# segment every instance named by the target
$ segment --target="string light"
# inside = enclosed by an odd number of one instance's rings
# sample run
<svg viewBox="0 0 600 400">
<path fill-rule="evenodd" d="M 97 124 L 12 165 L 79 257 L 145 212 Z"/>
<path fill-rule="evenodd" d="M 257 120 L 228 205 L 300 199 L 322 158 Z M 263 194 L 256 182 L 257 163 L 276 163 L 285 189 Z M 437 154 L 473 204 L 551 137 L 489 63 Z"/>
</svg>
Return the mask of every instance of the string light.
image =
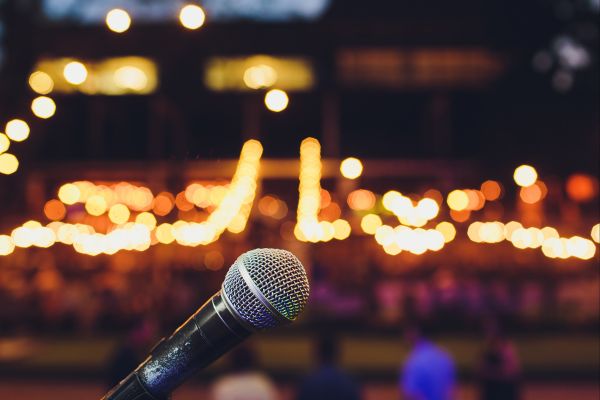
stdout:
<svg viewBox="0 0 600 400">
<path fill-rule="evenodd" d="M 8 137 L 5 134 L 1 133 L 0 134 L 0 154 L 6 152 L 10 147 L 10 141 Z"/>
<path fill-rule="evenodd" d="M 538 176 L 537 172 L 533 166 L 527 165 L 521 165 L 515 169 L 513 176 L 515 183 L 521 187 L 525 187 L 533 185 L 536 181 Z"/>
<path fill-rule="evenodd" d="M 118 33 L 122 33 L 128 30 L 131 24 L 131 19 L 129 15 L 125 10 L 116 8 L 109 11 L 106 16 L 106 24 L 109 29 L 114 32 Z"/>
<path fill-rule="evenodd" d="M 287 94 L 285 91 L 278 89 L 273 89 L 266 93 L 264 101 L 267 108 L 271 111 L 276 112 L 280 112 L 286 109 L 289 103 L 289 99 Z"/>
<path fill-rule="evenodd" d="M 17 142 L 21 142 L 25 140 L 29 137 L 30 131 L 29 125 L 25 121 L 18 119 L 14 119 L 7 122 L 5 128 L 5 132 L 8 137 L 13 141 Z"/>
<path fill-rule="evenodd" d="M 38 117 L 43 119 L 47 119 L 51 117 L 55 114 L 56 109 L 56 105 L 54 101 L 50 98 L 45 96 L 41 96 L 36 98 L 32 101 L 31 108 L 34 114 Z"/>
<path fill-rule="evenodd" d="M 362 162 L 358 159 L 353 157 L 345 158 L 340 165 L 340 171 L 345 178 L 350 179 L 356 179 L 362 174 L 363 168 Z"/>
<path fill-rule="evenodd" d="M 39 94 L 44 95 L 48 94 L 53 91 L 54 86 L 54 82 L 52 78 L 46 73 L 42 71 L 34 71 L 30 76 L 28 82 L 32 90 Z"/>
<path fill-rule="evenodd" d="M 12 154 L 8 153 L 0 154 L 0 173 L 6 175 L 10 175 L 17 171 L 19 166 L 19 162 L 17 158 Z"/>
<path fill-rule="evenodd" d="M 193 30 L 200 28 L 204 24 L 206 16 L 202 8 L 196 5 L 185 5 L 181 10 L 179 16 L 180 21 L 183 26 L 188 29 Z"/>
<path fill-rule="evenodd" d="M 86 69 L 85 65 L 80 62 L 76 61 L 72 61 L 65 65 L 63 72 L 66 81 L 74 85 L 79 85 L 86 81 L 88 73 L 87 69 Z"/>
<path fill-rule="evenodd" d="M 597 224 L 592 227 L 590 234 L 594 242 L 599 243 L 600 243 L 600 224 Z"/>
</svg>

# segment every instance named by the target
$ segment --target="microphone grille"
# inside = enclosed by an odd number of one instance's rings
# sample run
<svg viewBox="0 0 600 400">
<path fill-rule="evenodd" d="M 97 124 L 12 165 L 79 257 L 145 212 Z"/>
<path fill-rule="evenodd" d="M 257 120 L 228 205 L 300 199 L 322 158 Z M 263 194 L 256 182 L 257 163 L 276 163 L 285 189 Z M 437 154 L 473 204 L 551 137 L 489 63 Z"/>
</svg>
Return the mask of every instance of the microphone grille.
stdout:
<svg viewBox="0 0 600 400">
<path fill-rule="evenodd" d="M 278 249 L 255 249 L 242 254 L 231 267 L 227 273 L 223 285 L 224 296 L 237 314 L 247 323 L 259 330 L 271 328 L 296 319 L 305 307 L 309 293 L 309 285 L 305 270 L 299 260 L 290 252 Z"/>
</svg>

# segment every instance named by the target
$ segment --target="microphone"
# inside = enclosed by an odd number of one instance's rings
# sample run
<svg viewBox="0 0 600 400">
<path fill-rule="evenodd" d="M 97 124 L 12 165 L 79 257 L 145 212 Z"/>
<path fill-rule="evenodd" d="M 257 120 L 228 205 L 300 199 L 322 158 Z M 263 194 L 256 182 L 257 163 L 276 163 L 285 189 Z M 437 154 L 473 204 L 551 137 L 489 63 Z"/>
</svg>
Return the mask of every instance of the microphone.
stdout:
<svg viewBox="0 0 600 400">
<path fill-rule="evenodd" d="M 255 249 L 242 254 L 229 269 L 220 290 L 202 306 L 167 339 L 162 339 L 154 348 L 146 359 L 131 373 L 104 396 L 101 400 L 160 400 L 167 399 L 172 391 L 202 368 L 208 365 L 255 332 L 265 330 L 294 321 L 305 307 L 309 293 L 309 286 L 305 270 L 299 260 L 290 252 L 278 249 Z"/>
</svg>

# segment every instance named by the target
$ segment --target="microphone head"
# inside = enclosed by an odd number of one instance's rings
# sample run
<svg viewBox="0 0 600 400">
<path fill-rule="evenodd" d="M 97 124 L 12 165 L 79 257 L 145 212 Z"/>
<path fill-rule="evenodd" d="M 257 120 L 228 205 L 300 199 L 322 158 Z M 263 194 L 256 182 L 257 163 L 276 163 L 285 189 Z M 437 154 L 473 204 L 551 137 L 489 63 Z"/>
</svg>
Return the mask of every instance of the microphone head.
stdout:
<svg viewBox="0 0 600 400">
<path fill-rule="evenodd" d="M 227 273 L 222 288 L 223 296 L 234 314 L 247 326 L 254 329 L 263 330 L 294 321 L 302 311 L 306 305 L 309 293 L 309 286 L 307 277 L 304 267 L 294 255 L 286 250 L 276 249 L 254 249 L 239 256 Z"/>
</svg>

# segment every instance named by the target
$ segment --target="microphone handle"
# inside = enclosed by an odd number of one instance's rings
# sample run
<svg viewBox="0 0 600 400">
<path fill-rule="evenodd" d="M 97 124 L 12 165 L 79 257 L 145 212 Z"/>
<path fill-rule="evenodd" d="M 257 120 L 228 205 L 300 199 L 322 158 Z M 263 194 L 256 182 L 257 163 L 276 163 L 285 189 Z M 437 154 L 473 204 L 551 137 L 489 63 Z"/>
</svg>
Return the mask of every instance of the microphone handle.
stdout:
<svg viewBox="0 0 600 400">
<path fill-rule="evenodd" d="M 244 326 L 227 306 L 223 297 L 219 291 L 202 306 L 167 339 L 158 343 L 147 358 L 128 376 L 103 397 L 102 400 L 161 400 L 168 399 L 171 392 L 187 379 L 201 369 L 214 361 L 249 336 L 252 332 Z"/>
</svg>

